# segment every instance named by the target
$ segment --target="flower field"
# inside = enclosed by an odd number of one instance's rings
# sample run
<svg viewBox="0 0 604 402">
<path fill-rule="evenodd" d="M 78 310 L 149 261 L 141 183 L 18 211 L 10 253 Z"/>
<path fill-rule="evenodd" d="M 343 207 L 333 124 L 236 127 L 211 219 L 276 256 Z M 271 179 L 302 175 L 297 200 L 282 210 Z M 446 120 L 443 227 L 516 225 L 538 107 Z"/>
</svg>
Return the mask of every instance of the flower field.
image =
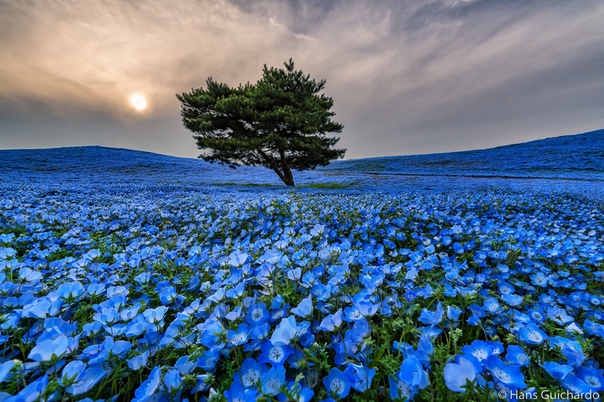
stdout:
<svg viewBox="0 0 604 402">
<path fill-rule="evenodd" d="M 209 188 L 193 192 L 176 186 L 107 187 L 76 185 L 5 188 L 0 203 L 0 401 L 67 400 L 227 400 L 231 401 L 388 400 L 442 401 L 538 399 L 545 392 L 553 399 L 597 399 L 604 390 L 604 225 L 602 201 L 564 194 L 490 189 L 473 192 L 355 193 L 342 191 L 282 191 L 227 192 Z"/>
</svg>

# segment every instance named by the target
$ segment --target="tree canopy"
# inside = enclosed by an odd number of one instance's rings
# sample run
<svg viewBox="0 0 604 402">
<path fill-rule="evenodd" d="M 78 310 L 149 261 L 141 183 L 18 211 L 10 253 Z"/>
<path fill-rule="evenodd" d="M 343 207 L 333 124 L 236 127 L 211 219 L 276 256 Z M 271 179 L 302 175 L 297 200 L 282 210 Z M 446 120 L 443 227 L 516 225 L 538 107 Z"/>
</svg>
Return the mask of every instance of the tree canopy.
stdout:
<svg viewBox="0 0 604 402">
<path fill-rule="evenodd" d="M 184 126 L 192 132 L 198 146 L 203 152 L 199 157 L 207 161 L 224 163 L 232 167 L 240 165 L 264 166 L 273 170 L 287 186 L 294 186 L 293 170 L 307 170 L 327 165 L 333 160 L 344 157 L 345 149 L 333 148 L 340 138 L 327 136 L 328 133 L 340 133 L 344 126 L 333 121 L 333 99 L 321 93 L 325 85 L 325 80 L 317 81 L 294 67 L 294 61 L 290 58 L 283 68 L 269 68 L 264 64 L 262 78 L 255 84 L 241 84 L 237 87 L 214 81 L 211 77 L 206 80 L 206 88 L 193 89 L 189 92 L 175 95 L 181 102 L 181 114 Z"/>
</svg>

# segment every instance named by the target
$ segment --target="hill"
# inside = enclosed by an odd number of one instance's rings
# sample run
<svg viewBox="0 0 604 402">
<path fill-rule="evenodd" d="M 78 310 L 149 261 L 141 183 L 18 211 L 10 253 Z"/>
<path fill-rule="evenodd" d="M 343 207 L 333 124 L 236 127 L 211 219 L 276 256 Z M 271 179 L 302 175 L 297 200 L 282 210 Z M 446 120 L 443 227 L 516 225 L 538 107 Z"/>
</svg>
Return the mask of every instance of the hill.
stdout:
<svg viewBox="0 0 604 402">
<path fill-rule="evenodd" d="M 373 158 L 339 161 L 323 169 L 331 171 L 354 172 L 376 174 L 468 176 L 507 177 L 527 178 L 534 177 L 540 178 L 604 179 L 604 130 L 545 139 L 487 149 L 447 153 Z"/>
<path fill-rule="evenodd" d="M 491 186 L 497 181 L 514 179 L 590 181 L 600 185 L 604 178 L 604 130 L 546 139 L 488 149 L 448 153 L 359 159 L 338 161 L 315 171 L 295 173 L 298 187 L 368 190 L 399 190 L 463 188 L 474 189 L 478 186 Z M 267 169 L 245 166 L 234 169 L 192 158 L 182 158 L 140 151 L 96 146 L 59 148 L 10 150 L 0 150 L 0 178 L 6 180 L 46 180 L 50 178 L 55 182 L 124 183 L 142 183 L 149 184 L 166 183 L 184 185 L 192 188 L 196 186 L 242 186 L 251 189 L 259 187 L 283 188 L 275 173 Z"/>
<path fill-rule="evenodd" d="M 189 182 L 199 184 L 215 184 L 245 176 L 247 180 L 260 180 L 268 173 L 263 169 L 257 169 L 249 167 L 242 167 L 236 170 L 227 168 L 198 159 L 177 157 L 142 151 L 98 146 L 71 147 L 35 149 L 0 150 L 0 177 L 30 179 L 43 179 L 51 176 L 58 180 L 68 181 L 83 180 L 102 181 L 111 180 L 120 181 Z"/>
</svg>

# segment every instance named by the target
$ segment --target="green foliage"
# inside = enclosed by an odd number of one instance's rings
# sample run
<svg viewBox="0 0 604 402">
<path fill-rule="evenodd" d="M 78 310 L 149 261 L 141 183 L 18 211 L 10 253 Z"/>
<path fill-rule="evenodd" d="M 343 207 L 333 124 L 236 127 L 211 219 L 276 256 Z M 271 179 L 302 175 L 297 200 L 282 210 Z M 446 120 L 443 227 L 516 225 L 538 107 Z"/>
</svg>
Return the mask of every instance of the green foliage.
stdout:
<svg viewBox="0 0 604 402">
<path fill-rule="evenodd" d="M 326 137 L 327 133 L 340 132 L 344 126 L 330 119 L 336 114 L 330 111 L 333 105 L 333 99 L 321 93 L 325 85 L 325 80 L 317 81 L 294 67 L 294 63 L 291 58 L 285 65 L 285 69 L 264 66 L 262 78 L 255 84 L 247 84 L 232 88 L 225 84 L 214 81 L 211 77 L 206 80 L 206 88 L 194 89 L 190 92 L 175 95 L 182 102 L 181 113 L 184 126 L 192 132 L 199 148 L 205 152 L 199 157 L 207 161 L 224 163 L 232 167 L 239 165 L 262 166 L 272 169 L 287 186 L 294 186 L 292 170 L 307 170 L 326 165 L 331 161 L 343 157 L 346 150 L 333 148 L 340 138 Z"/>
<path fill-rule="evenodd" d="M 328 189 L 344 189 L 352 187 L 358 183 L 358 182 L 343 183 L 339 182 L 329 182 L 325 183 L 317 183 L 300 186 L 303 188 L 307 188 Z"/>
</svg>

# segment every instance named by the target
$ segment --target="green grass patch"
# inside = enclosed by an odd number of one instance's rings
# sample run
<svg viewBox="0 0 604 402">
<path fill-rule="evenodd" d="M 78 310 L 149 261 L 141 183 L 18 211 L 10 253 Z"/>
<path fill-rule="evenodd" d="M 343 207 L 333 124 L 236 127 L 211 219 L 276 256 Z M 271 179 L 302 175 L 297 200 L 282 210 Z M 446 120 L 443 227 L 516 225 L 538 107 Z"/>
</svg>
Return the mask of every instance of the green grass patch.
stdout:
<svg viewBox="0 0 604 402">
<path fill-rule="evenodd" d="M 314 183 L 306 184 L 298 186 L 298 188 L 306 188 L 329 189 L 344 189 L 348 188 L 353 187 L 359 183 L 359 182 L 355 181 L 355 182 L 342 183 L 342 182 L 320 183 Z"/>
</svg>

